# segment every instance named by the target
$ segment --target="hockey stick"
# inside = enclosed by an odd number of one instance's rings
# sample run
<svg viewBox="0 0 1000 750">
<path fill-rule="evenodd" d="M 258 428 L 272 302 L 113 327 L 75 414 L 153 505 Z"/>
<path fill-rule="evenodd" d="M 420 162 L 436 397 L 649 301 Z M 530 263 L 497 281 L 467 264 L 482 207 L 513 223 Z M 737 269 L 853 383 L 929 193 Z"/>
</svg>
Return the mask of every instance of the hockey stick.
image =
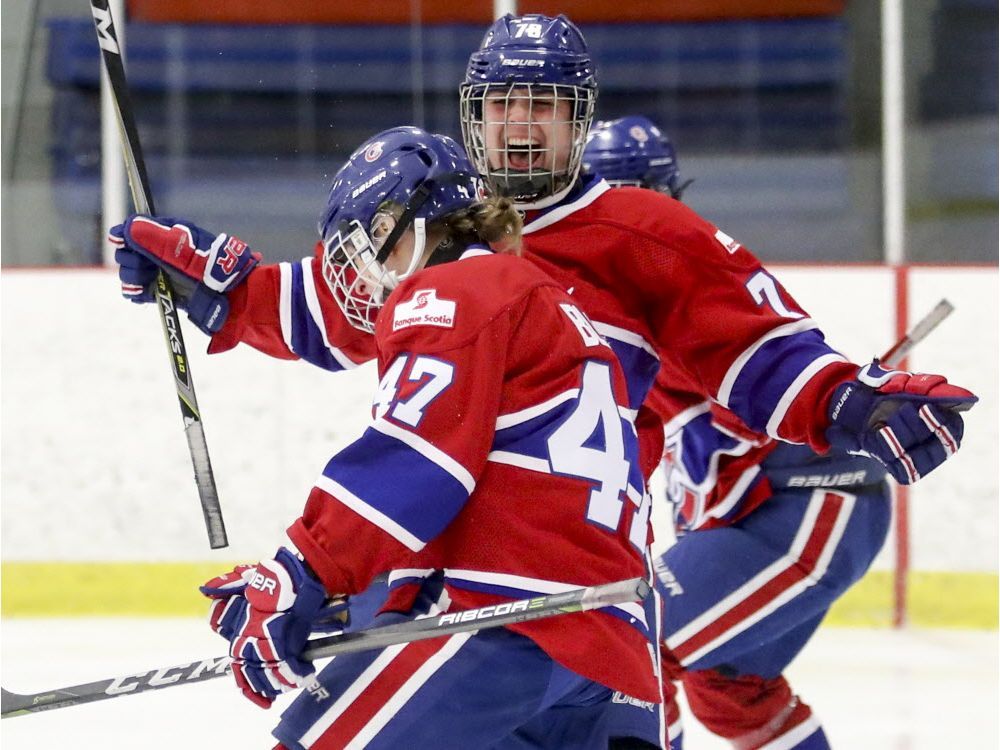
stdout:
<svg viewBox="0 0 1000 750">
<path fill-rule="evenodd" d="M 649 583 L 640 578 L 627 580 L 450 613 L 427 616 L 403 623 L 314 639 L 304 653 L 304 659 L 313 660 L 471 631 L 475 631 L 559 615 L 586 611 L 608 606 L 644 600 L 650 591 Z M 224 656 L 54 690 L 24 695 L 0 689 L 0 719 L 60 708 L 163 688 L 193 683 L 223 676 L 230 672 L 229 657 Z"/>
<path fill-rule="evenodd" d="M 954 306 L 946 299 L 942 299 L 932 310 L 919 321 L 878 360 L 886 368 L 892 369 L 908 356 L 913 347 L 924 338 L 954 310 Z"/>
<path fill-rule="evenodd" d="M 228 546 L 227 537 L 190 369 L 190 364 L 183 339 L 172 284 L 161 269 L 156 278 L 155 292 L 190 452 L 196 481 L 211 548 L 217 549 Z M 91 0 L 92 12 L 105 70 L 111 86 L 128 178 L 135 209 L 138 213 L 155 214 L 153 202 L 129 94 L 119 46 L 108 0 Z"/>
</svg>

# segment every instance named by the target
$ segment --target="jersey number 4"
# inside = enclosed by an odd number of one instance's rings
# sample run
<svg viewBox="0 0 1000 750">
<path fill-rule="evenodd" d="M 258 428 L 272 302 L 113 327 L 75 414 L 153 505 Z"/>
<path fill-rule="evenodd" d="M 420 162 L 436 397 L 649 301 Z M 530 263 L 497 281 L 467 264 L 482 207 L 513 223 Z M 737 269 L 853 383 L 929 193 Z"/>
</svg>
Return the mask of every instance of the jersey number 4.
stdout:
<svg viewBox="0 0 1000 750">
<path fill-rule="evenodd" d="M 625 426 L 613 393 L 610 366 L 605 362 L 589 361 L 584 367 L 582 385 L 574 409 L 548 438 L 549 461 L 553 472 L 585 480 L 596 485 L 590 493 L 586 517 L 590 521 L 616 533 L 621 521 L 624 503 L 623 496 L 629 492 L 630 459 L 635 460 L 635 455 L 626 455 Z M 635 492 L 640 501 L 630 528 L 629 538 L 640 550 L 645 546 L 649 504 L 644 492 Z"/>
</svg>

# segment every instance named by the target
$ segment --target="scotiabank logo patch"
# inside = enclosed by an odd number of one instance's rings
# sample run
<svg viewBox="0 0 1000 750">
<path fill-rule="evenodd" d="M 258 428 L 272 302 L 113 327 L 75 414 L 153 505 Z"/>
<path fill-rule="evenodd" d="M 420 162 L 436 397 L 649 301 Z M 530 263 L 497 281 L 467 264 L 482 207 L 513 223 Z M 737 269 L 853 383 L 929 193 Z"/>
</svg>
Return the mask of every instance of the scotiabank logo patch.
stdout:
<svg viewBox="0 0 1000 750">
<path fill-rule="evenodd" d="M 393 330 L 397 331 L 409 327 L 419 325 L 447 328 L 453 328 L 456 310 L 456 302 L 437 298 L 437 293 L 435 289 L 417 290 L 411 299 L 402 302 L 395 307 L 394 312 Z"/>
</svg>

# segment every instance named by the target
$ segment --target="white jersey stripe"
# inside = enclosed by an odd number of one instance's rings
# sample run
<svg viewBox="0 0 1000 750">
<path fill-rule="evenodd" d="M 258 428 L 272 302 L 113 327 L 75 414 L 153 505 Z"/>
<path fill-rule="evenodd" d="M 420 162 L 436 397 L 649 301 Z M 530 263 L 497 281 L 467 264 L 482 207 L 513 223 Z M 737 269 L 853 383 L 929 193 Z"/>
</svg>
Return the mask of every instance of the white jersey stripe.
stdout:
<svg viewBox="0 0 1000 750">
<path fill-rule="evenodd" d="M 435 570 L 431 568 L 423 569 L 407 568 L 405 569 L 397 569 L 390 572 L 387 578 L 387 584 L 391 586 L 396 581 L 409 578 L 418 578 L 422 579 L 431 575 Z"/>
<path fill-rule="evenodd" d="M 314 324 L 320 332 L 324 345 L 340 366 L 345 369 L 351 369 L 357 366 L 343 351 L 330 344 L 312 270 L 312 260 L 307 258 L 301 261 L 303 276 L 303 288 L 307 307 Z"/>
<path fill-rule="evenodd" d="M 316 481 L 315 486 L 334 497 L 341 503 L 385 532 L 414 552 L 420 551 L 425 546 L 425 542 L 421 540 L 394 520 L 352 493 L 347 488 L 322 474 Z"/>
<path fill-rule="evenodd" d="M 522 230 L 522 234 L 529 234 L 554 224 L 569 215 L 588 206 L 595 201 L 598 197 L 611 188 L 607 182 L 602 179 L 597 182 L 584 194 L 572 202 L 564 204 L 553 210 L 527 223 Z"/>
<path fill-rule="evenodd" d="M 668 422 L 664 424 L 664 431 L 666 438 L 679 431 L 691 421 L 704 413 L 708 412 L 711 407 L 711 401 L 705 401 L 688 407 L 671 418 Z"/>
<path fill-rule="evenodd" d="M 815 715 L 810 715 L 806 720 L 800 723 L 787 732 L 760 747 L 759 750 L 790 750 L 799 747 L 800 743 L 807 738 L 820 729 L 819 721 Z"/>
<path fill-rule="evenodd" d="M 295 353 L 292 343 L 292 326 L 291 303 L 292 275 L 291 264 L 283 262 L 279 264 L 280 285 L 279 308 L 279 317 L 282 337 L 286 346 L 290 352 Z"/>
<path fill-rule="evenodd" d="M 605 338 L 611 338 L 617 340 L 634 347 L 641 348 L 659 361 L 659 357 L 654 347 L 650 344 L 641 336 L 632 331 L 608 324 L 596 321 L 592 321 L 595 330 Z"/>
<path fill-rule="evenodd" d="M 491 451 L 487 456 L 487 460 L 491 462 L 509 465 L 540 473 L 551 474 L 551 468 L 549 462 L 545 459 L 541 459 L 505 451 Z"/>
<path fill-rule="evenodd" d="M 698 519 L 699 524 L 710 518 L 724 518 L 743 498 L 745 492 L 762 471 L 759 465 L 753 465 L 741 474 L 739 478 L 735 481 L 726 497 L 721 500 L 719 504 L 709 510 L 705 515 L 706 519 Z M 717 466 L 719 454 L 712 455 L 713 470 L 710 475 L 713 480 L 717 480 Z M 745 450 L 738 454 L 734 452 L 728 455 L 741 455 L 746 452 Z M 749 443 L 743 443 L 747 448 L 751 447 Z"/>
<path fill-rule="evenodd" d="M 773 437 L 779 437 L 778 429 L 792 403 L 809 381 L 819 372 L 826 367 L 834 363 L 847 361 L 843 356 L 833 353 L 819 357 L 803 369 L 782 395 L 778 401 L 765 428 L 767 434 Z"/>
<path fill-rule="evenodd" d="M 667 727 L 667 735 L 670 742 L 672 743 L 679 738 L 683 731 L 682 719 L 679 715 L 678 718 Z M 662 743 L 661 739 L 662 746 L 667 746 L 666 743 Z"/>
<path fill-rule="evenodd" d="M 496 420 L 496 430 L 502 430 L 522 423 L 546 413 L 568 401 L 578 398 L 580 388 L 574 388 L 563 392 L 543 402 L 520 411 L 501 415 Z"/>
<path fill-rule="evenodd" d="M 465 489 L 470 495 L 475 487 L 475 480 L 467 469 L 447 454 L 417 434 L 404 429 L 381 418 L 377 418 L 371 423 L 371 427 L 385 435 L 399 440 L 455 478 Z"/>
</svg>

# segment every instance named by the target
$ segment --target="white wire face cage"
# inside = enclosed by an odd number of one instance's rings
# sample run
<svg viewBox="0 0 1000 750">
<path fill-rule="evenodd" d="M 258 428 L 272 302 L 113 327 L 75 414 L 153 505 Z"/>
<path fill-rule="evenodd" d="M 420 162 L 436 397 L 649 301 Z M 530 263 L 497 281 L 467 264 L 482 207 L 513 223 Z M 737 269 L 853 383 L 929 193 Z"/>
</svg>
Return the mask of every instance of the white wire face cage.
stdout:
<svg viewBox="0 0 1000 750">
<path fill-rule="evenodd" d="M 393 289 L 415 272 L 423 259 L 426 242 L 425 218 L 417 218 L 413 221 L 414 243 L 407 269 L 400 273 L 389 270 L 378 260 L 378 253 L 398 221 L 392 211 L 379 211 L 372 219 L 370 232 L 357 220 L 342 222 L 337 232 L 324 240 L 323 275 L 345 317 L 352 326 L 370 333 L 374 333 L 377 316 Z"/>
<path fill-rule="evenodd" d="M 569 191 L 579 174 L 586 140 L 594 114 L 595 94 L 593 89 L 573 85 L 533 83 L 463 84 L 460 93 L 460 115 L 464 144 L 473 164 L 495 192 L 512 199 L 518 208 L 543 208 L 557 202 Z"/>
<path fill-rule="evenodd" d="M 377 249 L 365 229 L 358 220 L 343 222 L 337 232 L 324 240 L 323 275 L 338 305 L 351 325 L 358 329 L 373 333 L 377 316 L 387 294 L 388 273 L 376 259 Z"/>
</svg>

